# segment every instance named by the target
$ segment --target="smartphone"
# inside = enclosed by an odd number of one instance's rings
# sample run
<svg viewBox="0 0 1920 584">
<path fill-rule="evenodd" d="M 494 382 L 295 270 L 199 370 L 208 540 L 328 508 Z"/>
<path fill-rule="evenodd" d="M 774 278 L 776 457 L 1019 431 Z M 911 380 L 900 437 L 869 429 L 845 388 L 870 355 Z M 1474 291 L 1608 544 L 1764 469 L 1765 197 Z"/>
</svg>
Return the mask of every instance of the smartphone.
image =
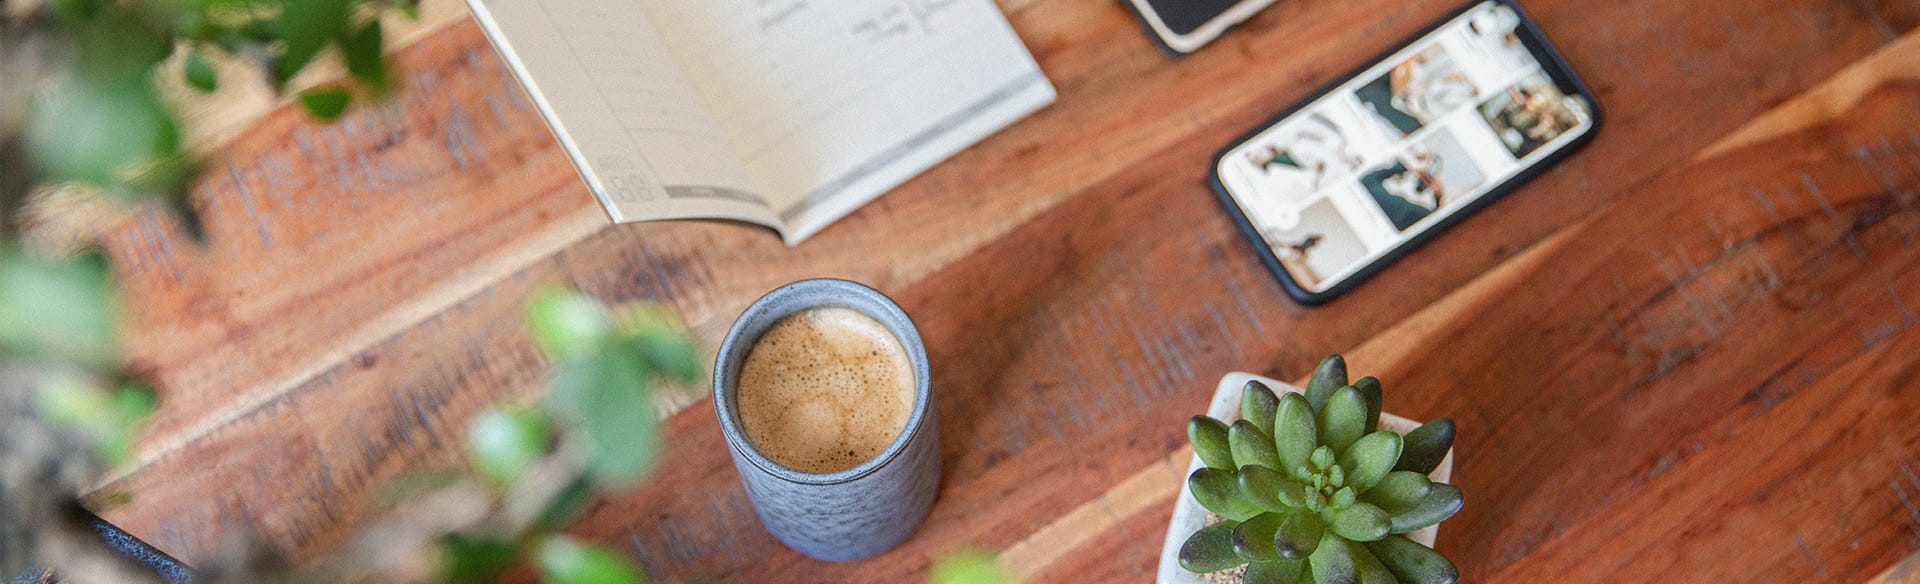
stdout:
<svg viewBox="0 0 1920 584">
<path fill-rule="evenodd" d="M 1288 293 L 1305 304 L 1320 304 L 1339 296 L 1460 219 L 1514 189 L 1591 140 L 1601 121 L 1596 100 L 1522 10 L 1511 0 L 1483 0 L 1468 5 L 1369 65 L 1238 139 L 1213 159 L 1212 188 Z"/>
<path fill-rule="evenodd" d="M 1223 35 L 1226 31 L 1252 17 L 1277 0 L 1125 0 L 1125 4 L 1132 10 L 1152 37 L 1164 50 L 1176 56 L 1183 56 L 1193 52 Z"/>
</svg>

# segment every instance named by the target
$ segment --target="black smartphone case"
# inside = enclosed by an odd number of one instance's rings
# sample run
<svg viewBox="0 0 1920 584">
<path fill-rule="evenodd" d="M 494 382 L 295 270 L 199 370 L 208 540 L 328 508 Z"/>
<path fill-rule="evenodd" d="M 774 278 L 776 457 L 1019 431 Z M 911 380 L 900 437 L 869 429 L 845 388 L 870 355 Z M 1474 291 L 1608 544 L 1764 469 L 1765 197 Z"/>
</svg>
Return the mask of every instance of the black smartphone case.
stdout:
<svg viewBox="0 0 1920 584">
<path fill-rule="evenodd" d="M 1533 19 L 1513 0 L 1490 0 L 1495 3 L 1511 7 L 1519 17 L 1522 41 L 1543 58 L 1543 70 L 1564 90 L 1570 90 L 1586 100 L 1591 108 L 1589 130 L 1567 145 L 1476 198 L 1332 287 L 1320 292 L 1309 291 L 1294 279 L 1221 181 L 1218 170 L 1225 156 L 1270 128 L 1279 124 L 1400 51 L 1486 2 L 1474 0 L 1374 58 L 1234 140 L 1212 158 L 1209 169 L 1209 183 L 1221 203 L 1289 296 L 1306 305 L 1324 304 L 1349 291 L 1475 212 L 1526 184 L 1555 164 L 1586 146 L 1600 130 L 1602 123 L 1601 106 L 1586 84 L 1576 76 L 1563 56 L 1550 44 Z"/>
</svg>

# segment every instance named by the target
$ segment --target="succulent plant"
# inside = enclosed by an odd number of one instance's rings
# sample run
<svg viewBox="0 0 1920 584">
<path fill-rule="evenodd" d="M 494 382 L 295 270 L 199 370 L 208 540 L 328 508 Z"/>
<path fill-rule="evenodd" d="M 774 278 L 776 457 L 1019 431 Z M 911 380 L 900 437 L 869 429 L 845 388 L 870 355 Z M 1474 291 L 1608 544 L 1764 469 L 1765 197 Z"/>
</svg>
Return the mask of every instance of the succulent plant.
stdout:
<svg viewBox="0 0 1920 584">
<path fill-rule="evenodd" d="M 1404 435 L 1379 428 L 1383 387 L 1371 376 L 1348 384 L 1345 361 L 1336 354 L 1318 365 L 1304 393 L 1277 394 L 1260 382 L 1249 382 L 1242 394 L 1241 419 L 1229 424 L 1206 416 L 1195 416 L 1188 424 L 1189 437 L 1204 466 L 1189 477 L 1189 490 L 1200 504 L 1224 520 L 1192 533 L 1180 551 L 1180 564 L 1190 572 L 1209 573 L 1246 565 L 1244 583 L 1452 584 L 1458 580 L 1457 568 L 1438 552 L 1404 536 L 1452 517 L 1464 504 L 1462 491 L 1452 485 L 1432 482 L 1428 476 L 1452 447 L 1455 430 L 1452 420 L 1440 417 Z"/>
</svg>

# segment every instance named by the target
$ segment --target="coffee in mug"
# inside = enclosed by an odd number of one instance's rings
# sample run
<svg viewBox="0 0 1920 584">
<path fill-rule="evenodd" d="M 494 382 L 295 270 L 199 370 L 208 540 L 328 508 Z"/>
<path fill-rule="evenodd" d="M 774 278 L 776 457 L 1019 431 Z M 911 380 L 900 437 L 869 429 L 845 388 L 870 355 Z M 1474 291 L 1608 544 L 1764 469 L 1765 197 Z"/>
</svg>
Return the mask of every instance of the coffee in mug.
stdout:
<svg viewBox="0 0 1920 584">
<path fill-rule="evenodd" d="M 830 561 L 857 560 L 891 549 L 910 536 L 927 515 L 939 489 L 941 472 L 938 427 L 927 350 L 913 322 L 898 305 L 873 288 L 845 280 L 813 279 L 781 286 L 752 303 L 731 326 L 715 358 L 712 404 L 747 497 L 764 526 L 779 540 L 807 556 Z"/>
<path fill-rule="evenodd" d="M 750 442 L 775 463 L 807 473 L 830 473 L 851 468 L 882 453 L 902 431 L 912 413 L 915 397 L 914 371 L 906 350 L 883 323 L 858 311 L 843 307 L 813 307 L 784 317 L 753 342 L 740 371 L 737 394 L 740 421 Z"/>
</svg>

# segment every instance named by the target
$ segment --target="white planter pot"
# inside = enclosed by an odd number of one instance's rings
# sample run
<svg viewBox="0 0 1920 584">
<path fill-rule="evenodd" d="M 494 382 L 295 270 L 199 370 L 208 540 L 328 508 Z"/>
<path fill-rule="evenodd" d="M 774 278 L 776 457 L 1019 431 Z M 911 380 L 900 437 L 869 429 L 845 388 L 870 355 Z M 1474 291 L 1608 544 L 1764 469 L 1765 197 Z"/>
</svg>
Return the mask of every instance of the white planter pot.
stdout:
<svg viewBox="0 0 1920 584">
<path fill-rule="evenodd" d="M 1189 572 L 1179 566 L 1179 550 L 1191 534 L 1204 526 L 1208 513 L 1191 494 L 1184 479 L 1203 466 L 1196 454 L 1191 457 L 1170 521 L 1159 564 L 1157 580 L 1158 584 L 1208 584 L 1200 575 Z M 1260 381 L 1276 392 L 1302 393 L 1301 389 L 1283 382 L 1247 373 L 1235 372 L 1222 377 L 1206 414 L 1229 424 L 1239 419 L 1242 390 L 1248 381 Z M 1420 423 L 1383 412 L 1380 422 L 1382 428 L 1404 434 L 1418 427 Z M 1436 482 L 1450 481 L 1454 452 L 1450 452 L 1429 476 Z M 1410 539 L 1432 547 L 1437 533 L 1437 525 L 1408 534 Z"/>
</svg>

